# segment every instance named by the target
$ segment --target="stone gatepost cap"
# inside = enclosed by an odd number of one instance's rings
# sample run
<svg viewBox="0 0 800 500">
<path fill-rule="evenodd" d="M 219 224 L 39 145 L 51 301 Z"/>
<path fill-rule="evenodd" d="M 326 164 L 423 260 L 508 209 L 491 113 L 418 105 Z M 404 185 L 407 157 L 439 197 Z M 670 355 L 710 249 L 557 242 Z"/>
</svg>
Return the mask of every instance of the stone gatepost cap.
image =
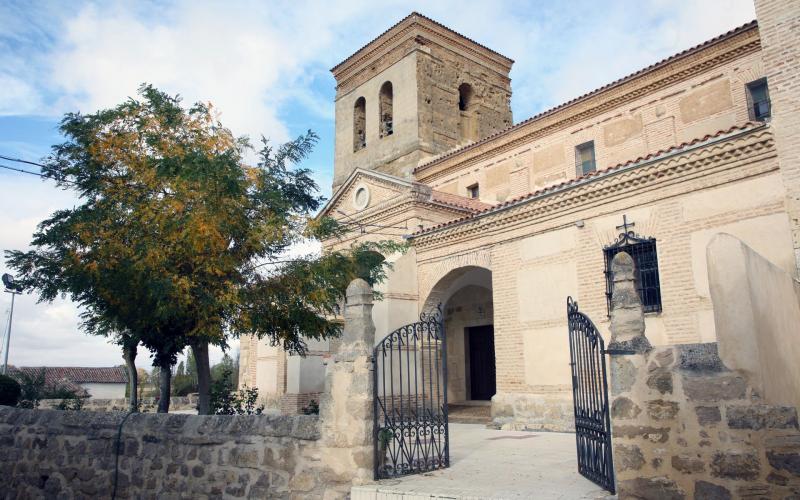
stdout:
<svg viewBox="0 0 800 500">
<path fill-rule="evenodd" d="M 635 264 L 631 256 L 626 252 L 623 251 L 616 253 L 612 260 L 611 269 L 614 282 L 619 281 L 630 280 L 635 279 L 634 273 L 635 269 Z"/>
<path fill-rule="evenodd" d="M 372 295 L 373 291 L 371 286 L 362 278 L 356 278 L 347 286 L 346 293 L 348 304 L 359 303 L 359 302 L 350 299 L 362 298 L 362 303 L 372 303 Z"/>
</svg>

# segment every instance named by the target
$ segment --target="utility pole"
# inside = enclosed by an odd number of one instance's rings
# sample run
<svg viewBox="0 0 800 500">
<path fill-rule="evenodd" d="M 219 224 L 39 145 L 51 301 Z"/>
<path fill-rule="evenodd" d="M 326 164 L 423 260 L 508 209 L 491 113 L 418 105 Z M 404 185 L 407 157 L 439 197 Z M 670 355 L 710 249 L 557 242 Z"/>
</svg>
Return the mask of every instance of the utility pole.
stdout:
<svg viewBox="0 0 800 500">
<path fill-rule="evenodd" d="M 10 293 L 12 297 L 11 304 L 11 308 L 9 313 L 8 324 L 6 332 L 5 345 L 4 360 L 2 372 L 3 376 L 7 374 L 8 358 L 10 347 L 10 340 L 14 306 L 15 300 L 15 296 L 22 293 L 22 286 L 19 284 L 14 282 L 14 278 L 9 274 L 3 274 L 2 280 L 6 293 Z"/>
</svg>

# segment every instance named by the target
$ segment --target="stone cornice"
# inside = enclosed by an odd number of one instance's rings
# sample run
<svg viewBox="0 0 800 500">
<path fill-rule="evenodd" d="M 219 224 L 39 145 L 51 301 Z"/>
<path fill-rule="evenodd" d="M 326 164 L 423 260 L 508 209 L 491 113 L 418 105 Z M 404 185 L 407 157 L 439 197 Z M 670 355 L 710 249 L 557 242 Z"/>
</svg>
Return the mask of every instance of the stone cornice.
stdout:
<svg viewBox="0 0 800 500">
<path fill-rule="evenodd" d="M 337 96 L 345 93 L 354 87 L 359 75 L 376 67 L 379 61 L 394 51 L 389 60 L 380 61 L 382 66 L 392 64 L 406 55 L 409 50 L 398 52 L 394 50 L 413 39 L 413 50 L 432 43 L 466 57 L 506 78 L 513 64 L 512 60 L 420 14 L 414 12 L 380 35 L 331 70 L 337 82 Z"/>
<path fill-rule="evenodd" d="M 545 191 L 541 194 L 497 210 L 483 213 L 412 237 L 413 246 L 419 251 L 428 251 L 442 247 L 446 247 L 493 233 L 501 233 L 518 224 L 540 222 L 542 218 L 555 217 L 609 203 L 611 200 L 633 196 L 639 193 L 689 181 L 701 176 L 708 176 L 717 171 L 738 168 L 748 160 L 754 160 L 775 152 L 771 128 L 762 126 L 711 139 L 669 154 L 620 167 L 603 174 L 590 177 L 575 183 Z M 773 170 L 778 167 L 774 165 L 768 168 Z"/>
<path fill-rule="evenodd" d="M 694 48 L 660 62 L 622 79 L 547 111 L 470 145 L 446 153 L 418 167 L 414 172 L 418 181 L 430 183 L 445 176 L 516 148 L 540 138 L 590 119 L 637 99 L 761 49 L 757 25 L 753 22 Z"/>
</svg>

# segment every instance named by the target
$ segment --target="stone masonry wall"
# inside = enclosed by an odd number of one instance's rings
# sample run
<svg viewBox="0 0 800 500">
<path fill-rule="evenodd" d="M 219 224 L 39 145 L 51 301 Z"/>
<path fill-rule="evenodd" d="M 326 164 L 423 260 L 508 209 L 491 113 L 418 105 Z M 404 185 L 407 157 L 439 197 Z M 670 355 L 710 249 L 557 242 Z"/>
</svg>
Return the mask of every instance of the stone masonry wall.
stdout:
<svg viewBox="0 0 800 500">
<path fill-rule="evenodd" d="M 123 426 L 119 457 L 118 498 L 289 498 L 300 494 L 304 498 L 322 498 L 325 488 L 330 488 L 334 499 L 336 481 L 320 459 L 318 418 L 309 416 L 289 417 L 246 416 L 206 416 L 142 413 L 129 415 Z M 20 409 L 0 406 L 0 468 L 5 494 L 14 492 L 18 498 L 109 498 L 113 488 L 116 440 L 119 427 L 126 415 L 115 412 L 103 413 Z"/>
<path fill-rule="evenodd" d="M 653 348 L 645 335 L 644 313 L 635 284 L 635 265 L 627 253 L 619 252 L 612 262 L 613 283 L 610 354 L 610 396 L 614 464 L 619 498 L 666 499 L 796 498 L 800 493 L 800 432 L 796 407 L 765 404 L 760 393 L 754 390 L 744 372 L 730 369 L 720 360 L 717 343 L 687 344 Z"/>
<path fill-rule="evenodd" d="M 724 367 L 718 357 L 716 343 L 660 347 L 643 354 L 613 356 L 611 366 L 611 410 L 614 460 L 620 498 L 663 499 L 797 498 L 800 493 L 800 434 L 796 408 L 764 404 L 742 374 Z"/>
<path fill-rule="evenodd" d="M 29 410 L 0 406 L 0 493 L 6 498 L 111 498 L 116 483 L 118 498 L 300 498 L 333 500 L 347 498 L 352 484 L 360 484 L 371 480 L 373 471 L 372 410 L 372 377 L 370 356 L 374 342 L 375 327 L 371 317 L 373 290 L 364 280 L 357 279 L 348 286 L 343 335 L 340 346 L 328 367 L 325 388 L 320 404 L 321 419 L 315 416 L 207 416 L 172 414 L 77 411 Z"/>
</svg>

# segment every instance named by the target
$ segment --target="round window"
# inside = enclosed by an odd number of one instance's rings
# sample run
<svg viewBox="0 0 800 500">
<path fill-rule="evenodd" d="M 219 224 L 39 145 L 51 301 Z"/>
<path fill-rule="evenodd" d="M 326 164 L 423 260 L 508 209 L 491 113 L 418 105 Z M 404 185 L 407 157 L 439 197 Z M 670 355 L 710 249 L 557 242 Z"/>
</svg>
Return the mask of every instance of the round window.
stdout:
<svg viewBox="0 0 800 500">
<path fill-rule="evenodd" d="M 361 186 L 357 187 L 353 195 L 353 202 L 354 206 L 357 210 L 361 210 L 367 207 L 369 203 L 370 198 L 370 194 L 368 188 L 362 184 Z"/>
</svg>

